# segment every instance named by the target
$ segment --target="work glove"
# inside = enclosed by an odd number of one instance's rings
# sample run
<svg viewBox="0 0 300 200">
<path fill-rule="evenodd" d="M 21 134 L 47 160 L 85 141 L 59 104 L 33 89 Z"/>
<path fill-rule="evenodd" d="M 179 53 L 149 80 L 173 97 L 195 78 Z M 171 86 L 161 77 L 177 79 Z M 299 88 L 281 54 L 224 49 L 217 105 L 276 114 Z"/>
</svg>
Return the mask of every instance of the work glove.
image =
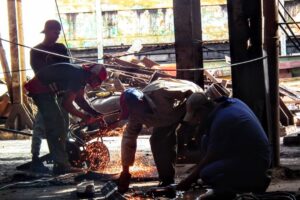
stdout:
<svg viewBox="0 0 300 200">
<path fill-rule="evenodd" d="M 125 171 L 121 172 L 120 176 L 118 180 L 118 192 L 122 194 L 123 194 L 128 191 L 131 177 L 131 174 L 128 172 L 123 172 Z"/>
</svg>

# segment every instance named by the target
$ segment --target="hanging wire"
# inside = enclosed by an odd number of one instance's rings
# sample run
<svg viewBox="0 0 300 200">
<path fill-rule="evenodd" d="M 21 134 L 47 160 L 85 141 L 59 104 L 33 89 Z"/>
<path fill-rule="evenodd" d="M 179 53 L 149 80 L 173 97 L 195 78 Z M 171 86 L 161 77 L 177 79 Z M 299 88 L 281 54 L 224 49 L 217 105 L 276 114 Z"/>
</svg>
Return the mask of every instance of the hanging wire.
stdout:
<svg viewBox="0 0 300 200">
<path fill-rule="evenodd" d="M 27 46 L 27 45 L 17 43 L 1 38 L 0 39 L 0 40 L 16 45 L 27 48 L 35 50 L 41 52 L 49 54 L 66 58 L 72 58 L 69 56 L 63 55 L 51 52 L 36 48 Z M 209 68 L 209 70 L 214 69 L 218 69 L 231 67 L 238 66 L 254 62 L 262 60 L 267 58 L 267 56 L 262 56 L 264 57 L 260 57 L 253 59 L 237 63 L 225 65 L 224 66 L 214 67 Z M 118 70 L 122 71 L 122 69 L 129 69 L 127 70 L 133 69 L 137 69 L 134 67 L 127 66 L 108 64 L 101 64 L 108 68 L 118 71 Z M 201 71 L 206 70 L 208 69 L 200 68 L 195 68 L 191 69 L 169 69 L 159 70 L 162 71 Z M 76 60 L 91 64 L 98 64 L 97 62 L 93 62 L 88 60 L 78 58 L 74 58 L 72 59 Z M 150 70 L 144 69 L 138 69 L 142 72 L 148 72 L 148 74 Z M 12 71 L 10 72 L 14 72 L 31 70 L 33 69 L 25 69 L 23 70 Z M 5 73 L 3 72 L 2 72 L 3 74 Z"/>
<path fill-rule="evenodd" d="M 59 8 L 57 1 L 58 0 L 55 0 L 56 7 L 60 22 L 64 38 L 65 43 L 69 54 L 71 58 L 70 59 L 72 64 L 73 62 L 73 57 L 71 52 L 67 41 L 66 36 L 64 29 L 64 26 L 63 25 L 61 16 Z"/>
</svg>

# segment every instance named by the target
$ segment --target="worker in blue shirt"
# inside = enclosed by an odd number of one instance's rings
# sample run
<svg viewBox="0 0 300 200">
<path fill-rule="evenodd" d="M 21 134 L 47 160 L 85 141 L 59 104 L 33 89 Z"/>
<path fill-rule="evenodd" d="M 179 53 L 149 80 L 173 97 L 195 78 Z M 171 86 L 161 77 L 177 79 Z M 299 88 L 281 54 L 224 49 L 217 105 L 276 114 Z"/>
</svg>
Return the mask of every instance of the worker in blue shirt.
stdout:
<svg viewBox="0 0 300 200">
<path fill-rule="evenodd" d="M 271 158 L 269 143 L 266 134 L 257 118 L 247 105 L 240 100 L 233 98 L 222 97 L 214 101 L 210 99 L 203 93 L 193 93 L 187 101 L 187 113 L 183 120 L 193 124 L 197 124 L 204 129 L 202 140 L 202 144 L 203 154 L 201 160 L 194 169 L 192 173 L 177 185 L 177 190 L 186 190 L 190 187 L 192 183 L 200 179 L 203 183 L 212 187 L 216 195 L 225 194 L 233 194 L 243 192 L 264 192 L 268 186 L 270 181 L 266 174 L 270 166 Z"/>
</svg>

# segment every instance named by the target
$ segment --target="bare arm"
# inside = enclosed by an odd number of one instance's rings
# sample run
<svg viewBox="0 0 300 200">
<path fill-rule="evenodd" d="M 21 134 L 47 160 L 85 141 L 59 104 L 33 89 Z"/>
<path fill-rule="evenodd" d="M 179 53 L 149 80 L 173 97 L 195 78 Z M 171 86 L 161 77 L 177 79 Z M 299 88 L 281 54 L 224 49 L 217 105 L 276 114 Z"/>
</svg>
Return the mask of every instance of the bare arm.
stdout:
<svg viewBox="0 0 300 200">
<path fill-rule="evenodd" d="M 130 119 L 127 126 L 125 130 L 122 138 L 121 151 L 121 159 L 122 161 L 123 171 L 125 171 L 129 172 L 129 166 L 132 166 L 134 162 L 137 144 L 137 139 L 138 135 L 142 128 L 142 124 L 138 123 L 134 120 L 132 120 Z"/>
<path fill-rule="evenodd" d="M 90 105 L 89 105 L 84 97 L 84 89 L 80 90 L 77 94 L 75 98 L 75 103 L 82 109 L 88 113 L 93 116 L 95 116 L 99 115 L 99 113 L 95 111 L 95 110 L 90 107 Z"/>
<path fill-rule="evenodd" d="M 77 95 L 77 93 L 73 92 L 67 92 L 64 97 L 63 99 L 63 103 L 62 104 L 66 111 L 73 115 L 78 117 L 82 119 L 86 119 L 90 117 L 89 116 L 83 113 L 76 109 L 74 105 L 73 104 L 74 101 Z"/>
</svg>

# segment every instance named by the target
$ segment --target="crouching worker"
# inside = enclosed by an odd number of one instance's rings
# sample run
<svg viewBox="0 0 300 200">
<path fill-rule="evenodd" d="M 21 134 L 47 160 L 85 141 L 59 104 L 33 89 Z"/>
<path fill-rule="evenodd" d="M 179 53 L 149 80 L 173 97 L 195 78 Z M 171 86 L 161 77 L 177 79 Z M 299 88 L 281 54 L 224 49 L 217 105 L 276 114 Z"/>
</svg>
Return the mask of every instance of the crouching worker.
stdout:
<svg viewBox="0 0 300 200">
<path fill-rule="evenodd" d="M 202 139 L 202 148 L 204 145 L 204 155 L 199 163 L 191 174 L 177 185 L 177 190 L 186 190 L 190 187 L 192 183 L 200 179 L 207 185 L 212 187 L 216 195 L 224 196 L 225 195 L 233 195 L 240 192 L 264 192 L 268 187 L 270 180 L 265 174 L 270 166 L 270 154 L 269 143 L 265 133 L 260 123 L 248 106 L 241 101 L 235 98 L 222 97 L 214 101 L 211 100 L 201 93 L 193 93 L 187 101 L 187 113 L 184 118 L 185 121 L 204 127 L 205 133 Z"/>
<path fill-rule="evenodd" d="M 173 79 L 159 79 L 146 86 L 142 91 L 132 88 L 125 90 L 120 99 L 120 103 L 122 111 L 121 118 L 128 118 L 128 123 L 122 138 L 121 151 L 121 155 L 123 170 L 119 178 L 118 187 L 119 192 L 123 193 L 127 191 L 129 186 L 131 175 L 129 169 L 134 163 L 135 155 L 137 144 L 137 138 L 144 124 L 148 127 L 153 127 L 153 132 L 150 141 L 151 149 L 159 176 L 160 182 L 160 186 L 166 186 L 174 183 L 174 179 L 175 171 L 174 167 L 176 158 L 176 136 L 175 131 L 178 125 L 181 123 L 186 111 L 185 102 L 190 95 L 195 92 L 202 92 L 201 88 L 195 84 L 189 81 Z"/>
<path fill-rule="evenodd" d="M 36 76 L 25 84 L 25 88 L 28 92 L 28 95 L 31 97 L 38 108 L 44 121 L 46 137 L 51 157 L 54 161 L 53 172 L 55 174 L 62 174 L 82 171 L 82 169 L 71 167 L 66 150 L 65 146 L 68 128 L 68 124 L 64 118 L 64 114 L 60 106 L 57 101 L 57 96 L 60 95 L 62 99 L 62 107 L 69 113 L 82 119 L 87 123 L 96 120 L 93 115 L 97 115 L 97 112 L 92 109 L 85 100 L 84 95 L 84 88 L 87 83 L 94 88 L 100 85 L 107 77 L 107 73 L 105 69 L 102 65 L 92 65 L 83 67 L 66 63 L 58 63 L 42 68 L 36 75 Z M 77 105 L 89 114 L 84 113 L 78 110 L 74 107 L 73 102 L 76 102 Z"/>
</svg>

